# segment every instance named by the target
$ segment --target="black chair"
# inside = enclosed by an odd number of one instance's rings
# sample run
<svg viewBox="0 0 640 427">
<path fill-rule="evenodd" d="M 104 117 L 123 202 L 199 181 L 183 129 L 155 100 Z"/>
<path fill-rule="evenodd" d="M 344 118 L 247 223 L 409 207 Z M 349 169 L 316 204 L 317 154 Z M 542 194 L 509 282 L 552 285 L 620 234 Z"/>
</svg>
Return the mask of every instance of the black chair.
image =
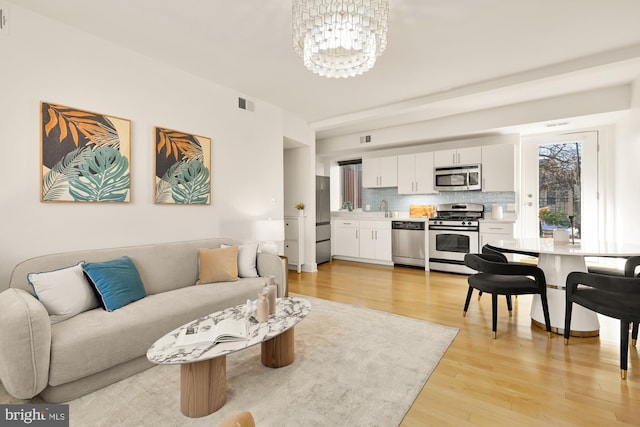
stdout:
<svg viewBox="0 0 640 427">
<path fill-rule="evenodd" d="M 525 294 L 540 294 L 548 337 L 551 337 L 551 329 L 546 290 L 546 281 L 543 271 L 535 265 L 515 263 L 508 263 L 500 256 L 488 254 L 466 254 L 464 261 L 466 266 L 479 272 L 468 277 L 469 288 L 464 307 L 464 315 L 466 315 L 474 288 L 492 295 L 492 330 L 494 340 L 497 335 L 497 295 L 505 295 L 510 316 L 512 311 L 511 296 Z"/>
<path fill-rule="evenodd" d="M 523 265 L 522 263 L 516 262 L 509 262 L 507 258 L 503 252 L 492 246 L 488 244 L 485 244 L 480 251 L 484 254 L 493 255 L 499 257 L 503 262 L 507 263 Z M 524 252 L 525 256 L 526 255 L 532 256 L 537 258 L 539 255 L 538 253 L 528 252 Z M 507 301 L 510 312 L 511 316 L 511 302 L 508 297 Z M 478 299 L 482 299 L 481 298 L 483 292 L 479 291 Z"/>
<path fill-rule="evenodd" d="M 635 274 L 636 267 L 640 265 L 640 257 L 630 257 L 625 264 L 625 277 L 593 273 L 573 272 L 567 277 L 566 292 L 566 307 L 564 341 L 567 345 L 569 340 L 573 304 L 575 303 L 598 313 L 620 320 L 620 359 L 621 379 L 627 378 L 629 334 L 630 324 L 632 324 L 632 345 L 636 346 L 640 319 L 640 276 Z"/>
</svg>

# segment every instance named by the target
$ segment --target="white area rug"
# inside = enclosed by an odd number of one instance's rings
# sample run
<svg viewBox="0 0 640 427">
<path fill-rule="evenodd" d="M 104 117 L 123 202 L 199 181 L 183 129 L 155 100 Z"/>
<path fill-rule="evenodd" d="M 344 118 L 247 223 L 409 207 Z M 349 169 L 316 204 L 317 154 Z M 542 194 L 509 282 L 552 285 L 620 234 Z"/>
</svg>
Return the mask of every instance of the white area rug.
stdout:
<svg viewBox="0 0 640 427">
<path fill-rule="evenodd" d="M 70 426 L 216 426 L 227 414 L 242 410 L 250 410 L 259 427 L 306 426 L 397 426 L 401 421 L 457 333 L 456 329 L 355 306 L 308 298 L 312 305 L 310 315 L 295 327 L 296 361 L 289 366 L 278 369 L 265 368 L 260 361 L 260 345 L 252 348 L 227 356 L 227 402 L 219 411 L 207 417 L 192 419 L 182 416 L 179 405 L 179 366 L 158 366 L 93 393 L 70 402 Z"/>
</svg>

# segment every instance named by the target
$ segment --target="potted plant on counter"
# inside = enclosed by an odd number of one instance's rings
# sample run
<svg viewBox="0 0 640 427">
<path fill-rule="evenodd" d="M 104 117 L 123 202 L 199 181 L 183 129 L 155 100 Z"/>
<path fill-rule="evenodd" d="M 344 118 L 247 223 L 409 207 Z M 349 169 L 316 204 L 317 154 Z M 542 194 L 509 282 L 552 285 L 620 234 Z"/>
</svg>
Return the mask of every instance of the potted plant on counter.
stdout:
<svg viewBox="0 0 640 427">
<path fill-rule="evenodd" d="M 300 216 L 302 216 L 304 215 L 304 211 L 305 205 L 303 202 L 300 202 L 295 205 L 295 209 L 297 209 L 299 213 Z"/>
</svg>

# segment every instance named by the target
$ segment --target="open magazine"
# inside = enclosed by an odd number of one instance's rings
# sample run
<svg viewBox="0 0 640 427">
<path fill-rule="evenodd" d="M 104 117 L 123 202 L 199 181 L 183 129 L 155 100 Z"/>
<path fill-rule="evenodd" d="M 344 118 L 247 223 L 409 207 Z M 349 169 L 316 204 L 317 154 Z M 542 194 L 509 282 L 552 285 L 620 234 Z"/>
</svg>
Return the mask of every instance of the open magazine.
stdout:
<svg viewBox="0 0 640 427">
<path fill-rule="evenodd" d="M 200 343 L 209 342 L 214 344 L 226 342 L 239 341 L 243 341 L 248 339 L 247 327 L 247 323 L 245 319 L 233 320 L 235 319 L 225 319 L 215 324 L 211 321 L 202 323 L 182 329 L 179 334 L 176 341 L 176 346 L 183 346 Z"/>
</svg>

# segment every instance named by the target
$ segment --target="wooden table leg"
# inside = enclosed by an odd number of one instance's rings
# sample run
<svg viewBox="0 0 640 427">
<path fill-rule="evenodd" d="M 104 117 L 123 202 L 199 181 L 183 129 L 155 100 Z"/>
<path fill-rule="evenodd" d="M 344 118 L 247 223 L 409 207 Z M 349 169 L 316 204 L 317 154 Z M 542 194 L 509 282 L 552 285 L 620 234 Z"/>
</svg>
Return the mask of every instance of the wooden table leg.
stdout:
<svg viewBox="0 0 640 427">
<path fill-rule="evenodd" d="M 273 338 L 266 341 L 261 344 L 261 360 L 264 366 L 274 368 L 278 368 L 286 366 L 292 363 L 295 358 L 294 333 L 294 327 L 291 328 Z"/>
<path fill-rule="evenodd" d="M 193 418 L 202 417 L 209 415 L 222 407 L 226 400 L 226 356 L 222 356 L 215 358 L 198 362 L 181 364 L 181 411 L 185 416 Z"/>
</svg>

